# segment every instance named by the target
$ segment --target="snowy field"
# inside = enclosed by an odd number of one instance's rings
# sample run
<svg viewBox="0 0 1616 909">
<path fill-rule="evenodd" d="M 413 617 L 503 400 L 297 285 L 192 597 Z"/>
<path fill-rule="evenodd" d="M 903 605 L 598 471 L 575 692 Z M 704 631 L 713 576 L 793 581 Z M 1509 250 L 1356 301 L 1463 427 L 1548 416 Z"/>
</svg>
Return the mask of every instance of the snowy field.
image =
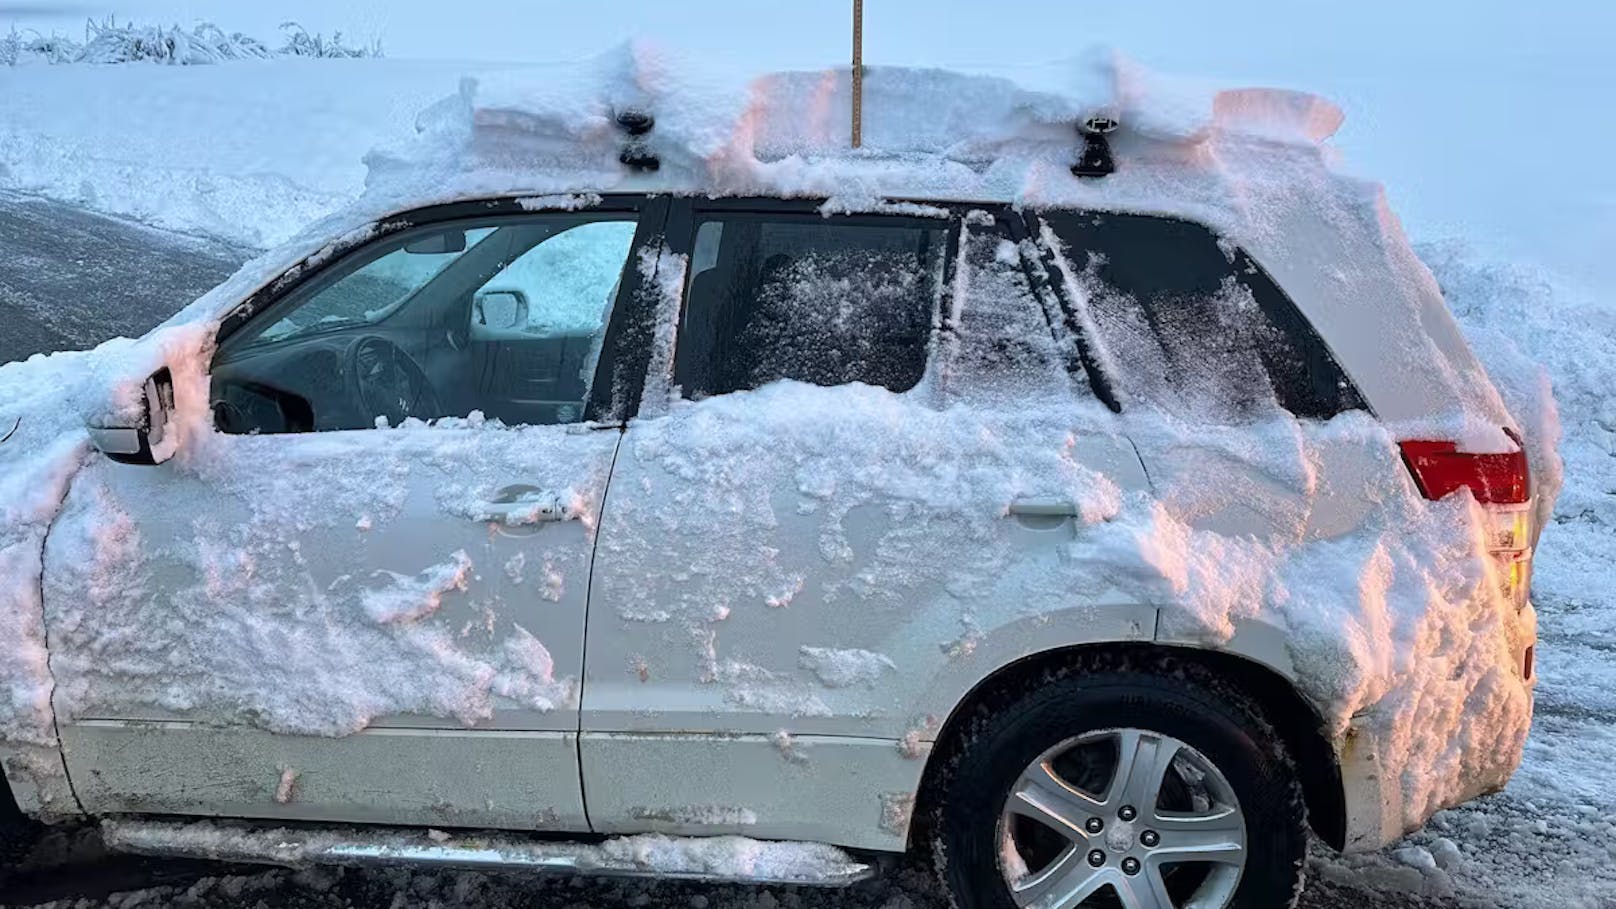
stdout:
<svg viewBox="0 0 1616 909">
<path fill-rule="evenodd" d="M 1284 51 L 1260 48 L 1244 61 L 1208 50 L 1152 46 L 1145 53 L 1172 70 L 1255 76 L 1325 93 L 1344 92 L 1349 124 L 1338 143 L 1354 165 L 1383 179 L 1475 350 L 1495 375 L 1546 378 L 1559 405 L 1567 483 L 1537 557 L 1534 596 L 1539 612 L 1537 713 L 1525 763 L 1506 793 L 1439 815 L 1428 828 L 1385 854 L 1351 859 L 1315 858 L 1306 906 L 1616 907 L 1616 597 L 1608 582 L 1616 550 L 1616 406 L 1607 395 L 1616 378 L 1616 241 L 1616 190 L 1578 143 L 1598 145 L 1599 117 L 1545 117 L 1532 147 L 1551 158 L 1531 190 L 1502 189 L 1518 149 L 1501 129 L 1499 112 L 1546 103 L 1592 112 L 1599 73 L 1585 52 L 1595 28 L 1570 9 L 1539 47 L 1524 39 L 1478 68 L 1479 50 L 1517 36 L 1501 25 L 1413 13 L 1408 31 L 1452 26 L 1451 39 L 1414 67 L 1398 56 L 1405 35 L 1353 56 L 1313 30 L 1299 33 Z M 461 39 L 450 52 L 474 62 L 430 62 L 410 59 L 366 60 L 251 60 L 208 67 L 116 69 L 81 66 L 0 68 L 0 187 L 59 200 L 241 249 L 268 247 L 353 198 L 363 188 L 365 151 L 410 135 L 420 109 L 452 90 L 461 75 L 509 70 L 521 47 Z M 541 883 L 469 874 L 267 871 L 147 888 L 133 875 L 106 906 L 371 905 L 830 907 L 926 908 L 939 903 L 912 872 L 895 874 L 849 894 L 570 881 Z M 399 35 L 406 49 L 425 57 L 414 31 L 372 9 L 366 21 L 331 23 Z M 1524 86 L 1518 76 L 1549 59 L 1551 50 L 1569 54 L 1575 62 Z M 894 48 L 893 57 L 923 55 L 919 39 Z M 88 243 L 63 257 L 81 262 L 97 252 Z M 130 275 L 139 271 L 139 249 L 124 253 Z M 475 3 L 467 15 L 491 20 Z M 98 897 L 61 905 L 102 905 Z"/>
</svg>

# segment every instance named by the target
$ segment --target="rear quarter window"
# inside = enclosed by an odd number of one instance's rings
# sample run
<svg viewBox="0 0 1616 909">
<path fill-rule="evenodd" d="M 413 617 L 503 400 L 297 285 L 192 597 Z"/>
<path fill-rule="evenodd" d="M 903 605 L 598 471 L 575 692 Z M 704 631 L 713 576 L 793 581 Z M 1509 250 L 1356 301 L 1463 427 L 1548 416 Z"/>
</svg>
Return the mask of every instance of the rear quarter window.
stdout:
<svg viewBox="0 0 1616 909">
<path fill-rule="evenodd" d="M 1099 347 L 1124 400 L 1148 403 L 1190 418 L 1239 423 L 1277 407 L 1303 418 L 1325 419 L 1365 405 L 1316 331 L 1274 281 L 1242 250 L 1197 223 L 1156 216 L 1052 211 L 1040 215 L 1058 242 L 1071 280 L 1068 304 L 1086 309 Z"/>
</svg>

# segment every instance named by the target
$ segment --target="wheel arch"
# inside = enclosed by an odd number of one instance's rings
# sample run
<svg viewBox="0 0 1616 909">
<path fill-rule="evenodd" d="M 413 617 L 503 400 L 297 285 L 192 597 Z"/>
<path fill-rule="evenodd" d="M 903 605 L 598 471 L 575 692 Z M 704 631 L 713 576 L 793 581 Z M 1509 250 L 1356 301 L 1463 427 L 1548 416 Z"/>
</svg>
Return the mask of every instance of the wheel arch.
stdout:
<svg viewBox="0 0 1616 909">
<path fill-rule="evenodd" d="M 1260 709 L 1292 756 L 1302 783 L 1310 826 L 1323 841 L 1338 851 L 1346 842 L 1347 814 L 1340 762 L 1321 714 L 1280 671 L 1247 656 L 1185 645 L 1117 642 L 1084 644 L 1051 648 L 1007 663 L 979 681 L 954 707 L 940 727 L 922 774 L 909 833 L 910 848 L 923 837 L 935 804 L 934 783 L 941 777 L 941 768 L 952 759 L 951 745 L 960 736 L 974 713 L 990 709 L 1019 689 L 1057 669 L 1144 668 L 1172 671 L 1187 664 L 1212 673 L 1247 697 Z"/>
</svg>

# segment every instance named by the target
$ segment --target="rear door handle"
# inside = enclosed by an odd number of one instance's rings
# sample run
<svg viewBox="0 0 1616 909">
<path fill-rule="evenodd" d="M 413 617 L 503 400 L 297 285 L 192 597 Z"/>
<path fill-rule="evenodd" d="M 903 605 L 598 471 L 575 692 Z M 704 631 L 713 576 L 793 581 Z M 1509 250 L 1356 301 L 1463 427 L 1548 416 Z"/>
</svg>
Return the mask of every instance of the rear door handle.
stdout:
<svg viewBox="0 0 1616 909">
<path fill-rule="evenodd" d="M 560 494 L 526 485 L 515 485 L 500 490 L 492 501 L 479 503 L 473 517 L 480 522 L 495 523 L 513 527 L 566 520 L 571 516 Z"/>
<path fill-rule="evenodd" d="M 1013 500 L 1008 509 L 1009 515 L 1055 517 L 1077 517 L 1079 513 L 1075 503 L 1069 500 L 1049 497 L 1024 497 Z"/>
</svg>

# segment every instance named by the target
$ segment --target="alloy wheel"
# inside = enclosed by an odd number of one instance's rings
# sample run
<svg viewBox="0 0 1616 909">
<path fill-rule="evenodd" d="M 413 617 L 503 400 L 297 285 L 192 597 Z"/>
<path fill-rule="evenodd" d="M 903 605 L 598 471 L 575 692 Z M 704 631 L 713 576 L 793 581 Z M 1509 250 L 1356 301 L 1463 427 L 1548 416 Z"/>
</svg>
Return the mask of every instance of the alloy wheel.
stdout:
<svg viewBox="0 0 1616 909">
<path fill-rule="evenodd" d="M 1207 757 L 1180 740 L 1148 730 L 1127 728 L 1096 731 L 1059 743 L 1027 767 L 1012 786 L 999 821 L 1000 869 L 1015 904 L 1026 909 L 1225 909 L 1235 895 L 1247 858 L 1246 821 L 1228 780 Z"/>
</svg>

